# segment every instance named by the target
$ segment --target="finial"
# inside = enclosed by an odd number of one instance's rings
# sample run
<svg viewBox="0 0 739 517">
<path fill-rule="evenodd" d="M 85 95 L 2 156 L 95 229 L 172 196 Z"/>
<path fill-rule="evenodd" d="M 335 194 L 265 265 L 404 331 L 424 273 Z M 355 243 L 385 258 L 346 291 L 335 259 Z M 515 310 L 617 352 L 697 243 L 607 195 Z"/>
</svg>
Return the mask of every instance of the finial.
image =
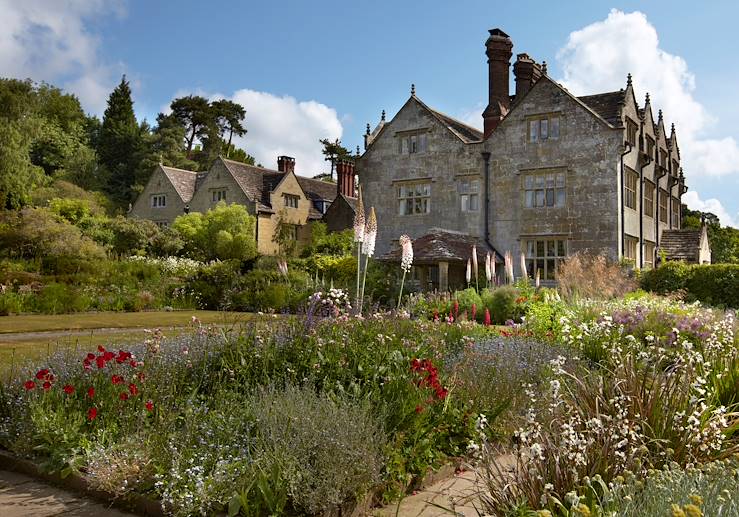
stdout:
<svg viewBox="0 0 739 517">
<path fill-rule="evenodd" d="M 411 95 L 414 96 L 415 96 L 415 84 L 412 84 L 411 87 Z"/>
<path fill-rule="evenodd" d="M 650 95 L 647 91 L 645 98 L 645 104 L 649 104 L 650 102 Z"/>
<path fill-rule="evenodd" d="M 356 147 L 356 156 L 359 157 L 360 155 L 360 148 L 358 144 Z"/>
<path fill-rule="evenodd" d="M 627 86 L 631 86 L 632 84 L 632 77 L 631 73 L 628 73 L 627 76 Z"/>
<path fill-rule="evenodd" d="M 658 118 L 660 121 L 663 117 L 663 114 L 661 109 L 659 109 L 658 112 Z"/>
<path fill-rule="evenodd" d="M 675 130 L 675 125 L 673 122 L 671 125 L 671 130 L 674 134 Z"/>
<path fill-rule="evenodd" d="M 381 117 L 381 121 L 384 122 L 385 122 L 386 118 L 386 114 L 385 110 L 382 110 Z"/>
<path fill-rule="evenodd" d="M 545 75 L 547 75 L 548 66 L 546 61 L 543 61 L 542 64 L 542 73 Z"/>
<path fill-rule="evenodd" d="M 370 129 L 370 125 L 371 124 L 367 123 L 366 128 L 366 135 L 370 135 L 371 131 Z"/>
</svg>

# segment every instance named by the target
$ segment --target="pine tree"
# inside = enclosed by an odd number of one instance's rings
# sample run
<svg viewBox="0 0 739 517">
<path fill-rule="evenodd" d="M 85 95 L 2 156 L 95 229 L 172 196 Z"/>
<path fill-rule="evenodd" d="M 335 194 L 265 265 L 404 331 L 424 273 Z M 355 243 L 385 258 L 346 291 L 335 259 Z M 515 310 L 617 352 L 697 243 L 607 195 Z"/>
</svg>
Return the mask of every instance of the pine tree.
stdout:
<svg viewBox="0 0 739 517">
<path fill-rule="evenodd" d="M 97 150 L 100 163 L 108 170 L 109 178 L 106 190 L 114 200 L 121 204 L 129 202 L 132 197 L 132 188 L 136 179 L 136 174 L 141 156 L 141 148 L 145 136 L 135 117 L 129 84 L 124 74 L 120 83 L 109 96 L 100 131 Z"/>
</svg>

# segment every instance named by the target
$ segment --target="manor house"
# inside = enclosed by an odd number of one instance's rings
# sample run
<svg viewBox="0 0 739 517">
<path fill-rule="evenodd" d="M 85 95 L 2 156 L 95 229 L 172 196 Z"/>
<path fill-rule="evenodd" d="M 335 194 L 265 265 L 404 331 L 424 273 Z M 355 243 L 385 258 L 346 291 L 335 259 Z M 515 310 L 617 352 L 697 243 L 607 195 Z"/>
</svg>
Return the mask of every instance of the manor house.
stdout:
<svg viewBox="0 0 739 517">
<path fill-rule="evenodd" d="M 374 130 L 367 126 L 364 152 L 356 164 L 365 207 L 375 206 L 379 225 L 377 252 L 383 259 L 398 260 L 397 238 L 406 232 L 415 240 L 415 279 L 423 288 L 445 289 L 464 284 L 464 269 L 473 243 L 477 245 L 481 265 L 488 250 L 500 261 L 505 251 L 512 251 L 516 276 L 521 275 L 519 255 L 525 253 L 528 276 L 539 270 L 543 282 L 555 282 L 558 262 L 576 252 L 602 253 L 613 260 L 626 259 L 639 268 L 652 268 L 661 251 L 696 262 L 711 261 L 705 232 L 681 230 L 681 197 L 687 192 L 675 126 L 666 126 L 661 109 L 655 116 L 648 93 L 643 104 L 637 102 L 630 75 L 623 89 L 577 97 L 547 75 L 546 62 L 540 64 L 527 54 L 519 53 L 514 64 L 515 92 L 509 92 L 509 72 L 513 42 L 501 29 L 492 29 L 485 43 L 489 75 L 487 106 L 482 114 L 484 128 L 482 132 L 426 105 L 411 87 L 411 95 L 396 115 L 387 121 L 384 114 Z"/>
<path fill-rule="evenodd" d="M 207 172 L 194 172 L 161 165 L 157 167 L 129 212 L 130 217 L 152 220 L 161 226 L 168 226 L 180 215 L 191 212 L 206 212 L 221 202 L 245 205 L 249 213 L 256 216 L 255 236 L 259 254 L 275 255 L 279 250 L 274 238 L 279 220 L 287 227 L 291 237 L 300 247 L 310 241 L 312 222 L 324 220 L 331 231 L 337 231 L 351 227 L 356 205 L 354 163 L 349 161 L 339 161 L 336 165 L 338 179 L 336 184 L 295 174 L 295 158 L 280 155 L 277 170 L 245 164 L 219 157 Z"/>
</svg>

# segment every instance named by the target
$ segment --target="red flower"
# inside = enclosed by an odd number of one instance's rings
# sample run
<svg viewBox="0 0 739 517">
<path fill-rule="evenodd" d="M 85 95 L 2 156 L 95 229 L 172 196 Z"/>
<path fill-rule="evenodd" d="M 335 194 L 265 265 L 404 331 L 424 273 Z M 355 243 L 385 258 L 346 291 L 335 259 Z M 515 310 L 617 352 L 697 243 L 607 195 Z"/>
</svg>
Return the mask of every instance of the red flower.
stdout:
<svg viewBox="0 0 739 517">
<path fill-rule="evenodd" d="M 35 383 L 33 380 L 29 380 L 24 383 L 24 388 L 28 391 L 29 391 L 35 388 Z"/>
<path fill-rule="evenodd" d="M 89 421 L 91 421 L 95 420 L 97 416 L 98 411 L 96 407 L 92 407 L 88 410 L 87 417 Z"/>
<path fill-rule="evenodd" d="M 128 400 L 129 396 L 127 392 L 121 392 L 119 396 L 119 399 L 123 401 L 124 401 Z"/>
<path fill-rule="evenodd" d="M 45 391 L 46 391 L 50 390 L 52 385 L 51 384 L 49 381 L 45 381 L 42 386 Z"/>
<path fill-rule="evenodd" d="M 453 310 L 455 320 L 458 319 L 459 311 L 459 302 L 456 300 L 454 301 Z"/>
<path fill-rule="evenodd" d="M 98 368 L 100 369 L 104 368 L 106 363 L 104 358 L 102 357 L 104 356 L 98 356 L 96 359 L 96 363 Z"/>
<path fill-rule="evenodd" d="M 97 350 L 101 353 L 103 353 L 107 350 L 101 345 L 100 344 L 97 348 Z"/>
<path fill-rule="evenodd" d="M 92 399 L 93 398 L 95 394 L 95 390 L 93 387 L 89 387 L 87 391 L 87 396 Z"/>
<path fill-rule="evenodd" d="M 47 369 L 40 369 L 36 374 L 36 379 L 41 380 L 42 380 L 48 377 L 49 373 L 49 370 Z"/>
<path fill-rule="evenodd" d="M 85 370 L 90 370 L 91 368 L 91 362 L 87 359 L 86 358 L 83 362 L 83 366 Z"/>
<path fill-rule="evenodd" d="M 147 400 L 145 404 L 145 406 L 146 410 L 150 412 L 153 411 L 154 405 L 152 401 L 151 400 Z"/>
<path fill-rule="evenodd" d="M 422 412 L 423 412 L 424 408 L 420 405 L 417 405 L 415 408 L 415 412 L 418 414 Z"/>
<path fill-rule="evenodd" d="M 118 384 L 122 384 L 124 381 L 123 377 L 118 375 L 112 375 L 111 380 L 112 384 L 116 385 Z"/>
<path fill-rule="evenodd" d="M 476 304 L 473 303 L 471 309 L 471 317 L 472 321 L 476 321 L 477 309 Z"/>
<path fill-rule="evenodd" d="M 131 360 L 129 364 L 130 364 L 131 367 L 135 368 L 140 364 L 135 360 Z"/>
<path fill-rule="evenodd" d="M 490 326 L 491 324 L 491 317 L 490 312 L 488 308 L 485 309 L 484 320 L 484 325 L 486 326 Z"/>
<path fill-rule="evenodd" d="M 107 351 L 102 354 L 103 359 L 106 361 L 106 362 L 112 360 L 114 357 L 115 359 L 115 354 L 112 352 Z"/>
<path fill-rule="evenodd" d="M 95 360 L 96 357 L 94 353 L 88 353 L 86 357 L 87 360 L 91 362 L 91 361 Z"/>
<path fill-rule="evenodd" d="M 132 383 L 128 386 L 130 394 L 134 396 L 138 395 L 138 390 L 137 386 L 133 383 Z"/>
<path fill-rule="evenodd" d="M 72 385 L 68 384 L 63 387 L 63 391 L 68 395 L 70 395 L 74 393 L 75 389 Z"/>
</svg>

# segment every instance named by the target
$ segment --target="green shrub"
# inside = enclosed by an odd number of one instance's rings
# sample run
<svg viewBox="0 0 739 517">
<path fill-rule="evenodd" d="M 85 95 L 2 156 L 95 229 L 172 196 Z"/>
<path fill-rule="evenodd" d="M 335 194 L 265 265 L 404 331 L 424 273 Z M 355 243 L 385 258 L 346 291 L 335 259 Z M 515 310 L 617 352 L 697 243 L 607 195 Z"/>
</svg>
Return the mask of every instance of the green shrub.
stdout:
<svg viewBox="0 0 739 517">
<path fill-rule="evenodd" d="M 668 262 L 655 269 L 646 271 L 642 274 L 640 279 L 642 287 L 646 290 L 662 294 L 677 292 L 683 292 L 688 301 L 697 301 L 716 306 L 722 306 L 735 308 L 739 307 L 739 264 L 728 264 L 690 265 L 680 262 Z"/>
<path fill-rule="evenodd" d="M 40 293 L 34 298 L 33 303 L 34 310 L 46 314 L 58 314 L 70 312 L 81 312 L 89 309 L 91 302 L 89 297 L 79 292 L 72 287 L 64 284 L 54 283 L 50 283 L 43 287 Z"/>
<path fill-rule="evenodd" d="M 514 320 L 519 319 L 521 315 L 521 311 L 516 302 L 519 296 L 519 292 L 515 287 L 509 286 L 502 286 L 494 289 L 484 289 L 482 297 L 484 306 L 490 311 L 492 324 L 503 324 L 508 320 Z"/>
<path fill-rule="evenodd" d="M 454 293 L 454 298 L 459 302 L 459 314 L 461 315 L 467 312 L 468 319 L 472 319 L 472 307 L 474 304 L 477 312 L 476 316 L 478 320 L 482 321 L 484 314 L 484 309 L 483 302 L 481 297 L 474 288 L 468 288 L 464 290 Z"/>
</svg>

